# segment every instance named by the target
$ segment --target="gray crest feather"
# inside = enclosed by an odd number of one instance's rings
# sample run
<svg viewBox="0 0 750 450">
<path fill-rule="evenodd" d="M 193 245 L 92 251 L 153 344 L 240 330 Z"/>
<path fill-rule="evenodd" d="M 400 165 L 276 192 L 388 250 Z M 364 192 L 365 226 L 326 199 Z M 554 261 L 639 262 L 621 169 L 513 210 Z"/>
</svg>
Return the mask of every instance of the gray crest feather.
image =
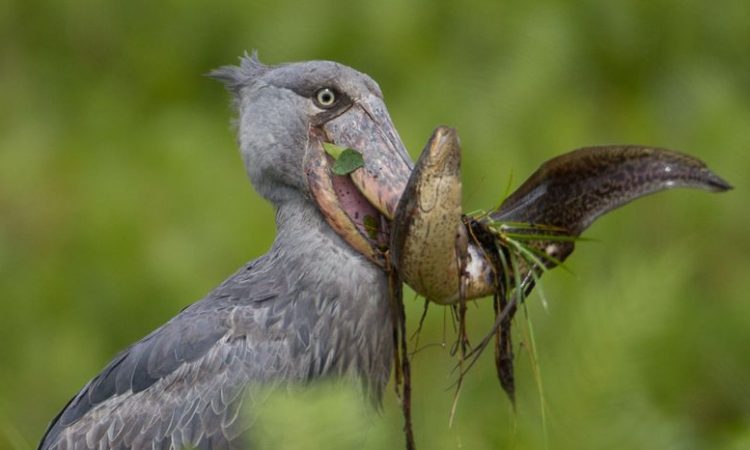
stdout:
<svg viewBox="0 0 750 450">
<path fill-rule="evenodd" d="M 223 83 L 229 92 L 236 96 L 240 94 L 241 89 L 250 84 L 258 77 L 267 72 L 270 68 L 259 61 L 257 51 L 258 50 L 254 50 L 250 56 L 246 51 L 240 58 L 240 63 L 238 66 L 230 65 L 220 67 L 209 72 L 207 76 Z"/>
</svg>

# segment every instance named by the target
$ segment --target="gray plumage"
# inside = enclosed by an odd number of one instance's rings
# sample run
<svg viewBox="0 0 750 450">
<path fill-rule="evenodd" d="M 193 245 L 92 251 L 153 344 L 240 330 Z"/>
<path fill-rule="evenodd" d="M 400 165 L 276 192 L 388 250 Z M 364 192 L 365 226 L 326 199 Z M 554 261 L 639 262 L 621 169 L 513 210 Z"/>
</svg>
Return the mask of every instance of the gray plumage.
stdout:
<svg viewBox="0 0 750 450">
<path fill-rule="evenodd" d="M 285 383 L 304 383 L 320 377 L 350 375 L 361 379 L 371 398 L 379 399 L 389 378 L 392 353 L 392 331 L 385 272 L 349 247 L 330 227 L 310 197 L 302 168 L 309 128 L 346 112 L 345 102 L 338 111 L 318 109 L 310 99 L 321 86 L 335 86 L 351 105 L 360 98 L 381 99 L 380 90 L 369 77 L 337 63 L 311 62 L 269 67 L 246 55 L 239 67 L 226 67 L 211 73 L 232 91 L 238 111 L 239 145 L 250 179 L 256 190 L 276 208 L 277 235 L 269 252 L 239 270 L 216 289 L 119 355 L 75 396 L 49 426 L 39 449 L 158 448 L 198 447 L 203 449 L 244 448 L 243 434 L 248 424 L 238 412 L 251 405 L 241 405 L 248 386 Z"/>
</svg>

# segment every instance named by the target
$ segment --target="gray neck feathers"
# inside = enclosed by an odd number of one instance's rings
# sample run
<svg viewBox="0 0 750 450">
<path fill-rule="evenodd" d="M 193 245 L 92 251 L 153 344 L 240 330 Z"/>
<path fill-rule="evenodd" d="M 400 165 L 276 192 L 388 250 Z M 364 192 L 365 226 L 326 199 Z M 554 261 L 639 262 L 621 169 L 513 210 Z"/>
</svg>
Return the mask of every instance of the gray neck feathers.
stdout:
<svg viewBox="0 0 750 450">
<path fill-rule="evenodd" d="M 278 206 L 276 217 L 278 232 L 271 250 L 267 256 L 274 267 L 271 271 L 286 287 L 288 293 L 276 299 L 274 307 L 281 315 L 280 325 L 296 337 L 290 345 L 290 355 L 295 362 L 295 374 L 289 374 L 294 378 L 304 381 L 331 375 L 353 375 L 362 380 L 364 388 L 374 400 L 378 401 L 389 378 L 392 353 L 392 334 L 387 278 L 384 272 L 350 247 L 330 228 L 316 207 L 308 200 L 300 196 L 295 200 L 287 201 Z"/>
</svg>

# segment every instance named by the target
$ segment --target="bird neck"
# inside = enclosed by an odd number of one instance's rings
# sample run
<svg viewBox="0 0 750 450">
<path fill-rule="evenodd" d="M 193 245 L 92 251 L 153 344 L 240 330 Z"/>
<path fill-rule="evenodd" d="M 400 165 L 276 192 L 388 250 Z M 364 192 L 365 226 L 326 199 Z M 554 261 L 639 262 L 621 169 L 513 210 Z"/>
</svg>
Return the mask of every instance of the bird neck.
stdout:
<svg viewBox="0 0 750 450">
<path fill-rule="evenodd" d="M 270 263 L 278 267 L 278 272 L 289 288 L 284 300 L 291 308 L 276 308 L 289 318 L 280 322 L 294 324 L 296 335 L 305 335 L 310 337 L 295 341 L 290 351 L 299 361 L 309 361 L 309 367 L 298 375 L 305 380 L 324 376 L 350 374 L 360 379 L 372 399 L 379 400 L 390 375 L 390 366 L 392 354 L 392 332 L 387 279 L 385 272 L 347 244 L 327 223 L 315 205 L 306 199 L 277 205 L 277 236 L 270 252 Z"/>
<path fill-rule="evenodd" d="M 301 197 L 287 200 L 277 206 L 276 211 L 276 220 L 277 234 L 273 244 L 272 251 L 281 252 L 289 259 L 303 259 L 309 261 L 316 261 L 310 257 L 321 257 L 328 251 L 334 251 L 338 253 L 343 253 L 354 259 L 365 259 L 353 249 L 330 227 L 317 207 L 308 199 Z"/>
</svg>

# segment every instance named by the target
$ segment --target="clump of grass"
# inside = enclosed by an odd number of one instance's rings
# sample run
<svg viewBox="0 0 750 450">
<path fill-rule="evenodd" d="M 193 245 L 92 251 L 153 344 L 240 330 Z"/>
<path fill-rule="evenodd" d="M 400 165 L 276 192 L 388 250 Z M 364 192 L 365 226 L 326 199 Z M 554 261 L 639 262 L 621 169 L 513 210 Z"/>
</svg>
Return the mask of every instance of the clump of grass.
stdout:
<svg viewBox="0 0 750 450">
<path fill-rule="evenodd" d="M 526 307 L 526 300 L 535 286 L 546 309 L 548 301 L 540 284 L 540 277 L 551 268 L 559 266 L 569 270 L 562 262 L 570 253 L 578 238 L 562 228 L 549 225 L 500 221 L 493 219 L 486 211 L 477 211 L 466 216 L 464 221 L 471 238 L 483 251 L 488 260 L 492 262 L 496 289 L 493 297 L 493 306 L 495 313 L 495 322 L 489 331 L 475 346 L 471 346 L 466 333 L 466 300 L 462 295 L 458 304 L 453 306 L 458 336 L 453 349 L 458 355 L 457 369 L 459 373 L 455 386 L 454 400 L 449 422 L 452 422 L 464 377 L 489 345 L 493 344 L 497 376 L 500 384 L 515 410 L 515 382 L 512 331 L 513 320 L 519 306 L 523 306 L 526 319 L 525 336 L 535 382 L 540 396 L 542 423 L 546 435 L 546 410 L 542 377 L 535 345 L 531 318 Z"/>
</svg>

